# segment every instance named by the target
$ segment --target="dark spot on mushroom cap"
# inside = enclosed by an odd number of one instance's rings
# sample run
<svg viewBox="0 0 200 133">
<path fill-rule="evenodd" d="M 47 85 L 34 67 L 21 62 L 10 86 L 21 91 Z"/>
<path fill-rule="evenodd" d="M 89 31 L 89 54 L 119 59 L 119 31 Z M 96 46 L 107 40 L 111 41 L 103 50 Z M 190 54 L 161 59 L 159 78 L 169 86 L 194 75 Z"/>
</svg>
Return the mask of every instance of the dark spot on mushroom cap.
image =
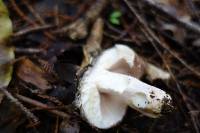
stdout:
<svg viewBox="0 0 200 133">
<path fill-rule="evenodd" d="M 151 94 L 155 94 L 152 90 L 150 93 Z"/>
<path fill-rule="evenodd" d="M 154 95 L 150 95 L 151 98 L 155 98 L 155 96 Z"/>
</svg>

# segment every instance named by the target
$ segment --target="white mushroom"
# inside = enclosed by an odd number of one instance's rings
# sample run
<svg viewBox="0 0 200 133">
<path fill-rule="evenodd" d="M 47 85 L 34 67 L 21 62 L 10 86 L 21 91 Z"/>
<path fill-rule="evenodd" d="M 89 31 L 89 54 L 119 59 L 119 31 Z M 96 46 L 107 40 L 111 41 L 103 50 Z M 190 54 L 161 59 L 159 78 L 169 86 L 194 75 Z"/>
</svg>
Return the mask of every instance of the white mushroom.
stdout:
<svg viewBox="0 0 200 133">
<path fill-rule="evenodd" d="M 81 109 L 82 113 L 90 124 L 99 128 L 104 129 L 110 128 L 120 122 L 125 114 L 127 106 L 129 106 L 137 110 L 143 114 L 150 117 L 154 118 L 160 116 L 162 110 L 165 105 L 170 105 L 171 97 L 163 91 L 158 88 L 154 87 L 143 82 L 138 79 L 143 75 L 146 69 L 147 64 L 140 58 L 137 55 L 132 49 L 126 46 L 122 45 L 116 45 L 114 47 L 104 51 L 93 64 L 93 67 L 89 68 L 84 74 L 80 82 L 79 86 L 80 92 L 80 96 L 78 100 L 79 105 Z"/>
</svg>

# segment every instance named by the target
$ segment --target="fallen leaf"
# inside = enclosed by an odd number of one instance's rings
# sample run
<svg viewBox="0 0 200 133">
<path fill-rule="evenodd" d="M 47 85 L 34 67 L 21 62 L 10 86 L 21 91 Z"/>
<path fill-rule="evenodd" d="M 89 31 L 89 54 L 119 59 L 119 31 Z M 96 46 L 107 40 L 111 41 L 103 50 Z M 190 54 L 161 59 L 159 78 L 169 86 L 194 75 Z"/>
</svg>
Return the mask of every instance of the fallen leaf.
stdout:
<svg viewBox="0 0 200 133">
<path fill-rule="evenodd" d="M 0 45 L 0 88 L 4 87 L 8 87 L 7 86 L 9 83 L 12 77 L 11 78 L 13 66 L 10 63 L 9 65 L 9 61 L 13 60 L 14 59 L 14 55 L 13 48 L 10 48 L 4 45 Z"/>
<path fill-rule="evenodd" d="M 0 0 L 0 88 L 2 88 L 7 87 L 12 77 L 13 66 L 9 62 L 14 59 L 14 49 L 11 47 L 7 45 L 7 41 L 12 33 L 12 23 L 9 17 L 8 11 L 2 0 Z M 3 97 L 3 93 L 2 95 L 0 91 L 0 103 L 2 99 Z"/>
<path fill-rule="evenodd" d="M 45 78 L 45 76 L 44 78 L 45 72 L 39 67 L 30 60 L 29 59 L 25 59 L 21 61 L 19 66 L 17 70 L 17 76 L 24 81 L 33 85 L 39 88 L 43 91 L 44 91 L 48 89 L 50 89 L 51 86 L 50 86 L 48 82 Z"/>
<path fill-rule="evenodd" d="M 0 45 L 4 44 L 7 39 L 9 38 L 12 33 L 12 23 L 9 17 L 9 14 L 7 9 L 2 0 L 0 0 Z"/>
</svg>

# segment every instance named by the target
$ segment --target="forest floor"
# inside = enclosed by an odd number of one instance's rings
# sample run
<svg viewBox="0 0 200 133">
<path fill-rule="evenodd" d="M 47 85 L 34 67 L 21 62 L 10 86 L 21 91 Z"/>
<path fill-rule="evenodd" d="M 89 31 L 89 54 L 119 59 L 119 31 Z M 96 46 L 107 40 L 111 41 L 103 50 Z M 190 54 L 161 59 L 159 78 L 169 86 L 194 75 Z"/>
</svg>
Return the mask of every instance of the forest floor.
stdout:
<svg viewBox="0 0 200 133">
<path fill-rule="evenodd" d="M 78 133 L 110 132 L 117 133 L 191 133 L 200 133 L 200 31 L 200 1 L 196 0 L 94 0 L 36 0 L 32 1 L 22 0 L 5 0 L 13 25 L 13 34 L 10 38 L 10 44 L 15 47 L 15 54 L 14 69 L 11 82 L 6 90 L 12 97 L 3 97 L 0 106 L 0 133 Z M 152 81 L 143 76 L 142 80 L 150 84 L 161 88 L 172 96 L 174 109 L 173 111 L 156 119 L 149 118 L 132 109 L 128 108 L 126 115 L 120 123 L 111 129 L 101 130 L 91 126 L 82 117 L 79 109 L 75 106 L 74 102 L 77 92 L 77 86 L 79 78 L 77 74 L 84 58 L 83 47 L 87 42 L 94 23 L 100 16 L 103 20 L 104 25 L 103 32 L 103 38 L 101 44 L 103 50 L 117 44 L 122 44 L 127 45 L 133 49 L 144 59 L 167 71 L 172 75 L 169 81 L 156 80 Z"/>
</svg>

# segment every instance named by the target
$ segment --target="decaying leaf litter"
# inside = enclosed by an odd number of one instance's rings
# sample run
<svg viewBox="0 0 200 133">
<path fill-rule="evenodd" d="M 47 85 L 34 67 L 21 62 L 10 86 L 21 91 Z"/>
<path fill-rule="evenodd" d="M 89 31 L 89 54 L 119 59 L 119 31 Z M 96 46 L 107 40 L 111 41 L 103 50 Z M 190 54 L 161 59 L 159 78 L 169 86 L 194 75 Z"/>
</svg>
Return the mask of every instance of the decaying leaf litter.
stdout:
<svg viewBox="0 0 200 133">
<path fill-rule="evenodd" d="M 13 33 L 10 37 L 7 34 L 1 45 L 1 53 L 6 52 L 3 55 L 2 64 L 11 66 L 14 65 L 14 72 L 11 76 L 12 70 L 6 71 L 0 68 L 3 86 L 1 106 L 0 108 L 1 114 L 1 132 L 157 132 L 199 132 L 199 90 L 200 86 L 199 82 L 199 57 L 200 53 L 199 48 L 199 9 L 200 4 L 198 1 L 188 0 L 177 1 L 169 0 L 138 0 L 134 1 L 126 0 L 119 1 L 115 0 L 111 1 L 104 0 L 94 1 L 89 0 L 63 1 L 50 1 L 46 0 L 38 1 L 19 1 L 11 0 L 5 2 L 9 12 L 11 20 L 6 13 L 3 20 L 12 21 L 13 25 Z M 151 119 L 144 116 L 129 108 L 123 120 L 114 127 L 108 130 L 100 130 L 88 124 L 86 120 L 81 116 L 79 110 L 75 105 L 74 101 L 77 94 L 78 81 L 90 65 L 91 58 L 98 56 L 101 52 L 119 43 L 127 45 L 137 52 L 143 59 L 170 73 L 171 77 L 169 81 L 155 80 L 150 80 L 147 76 L 143 76 L 142 81 L 157 87 L 161 88 L 172 96 L 173 102 L 175 108 L 172 112 L 157 119 Z M 99 32 L 95 33 L 92 26 L 99 17 L 103 18 L 104 28 Z M 97 37 L 100 32 L 104 33 L 102 37 Z M 8 52 L 16 57 L 10 58 Z M 12 26 L 6 30 L 11 32 Z M 115 16 L 116 12 L 120 12 L 120 15 Z M 11 78 L 12 79 L 8 87 L 6 88 Z M 98 46 L 97 43 L 101 43 L 101 47 Z M 13 49 L 10 53 L 7 49 Z M 5 76 L 8 72 L 9 78 Z M 86 54 L 89 49 L 90 54 Z"/>
</svg>

